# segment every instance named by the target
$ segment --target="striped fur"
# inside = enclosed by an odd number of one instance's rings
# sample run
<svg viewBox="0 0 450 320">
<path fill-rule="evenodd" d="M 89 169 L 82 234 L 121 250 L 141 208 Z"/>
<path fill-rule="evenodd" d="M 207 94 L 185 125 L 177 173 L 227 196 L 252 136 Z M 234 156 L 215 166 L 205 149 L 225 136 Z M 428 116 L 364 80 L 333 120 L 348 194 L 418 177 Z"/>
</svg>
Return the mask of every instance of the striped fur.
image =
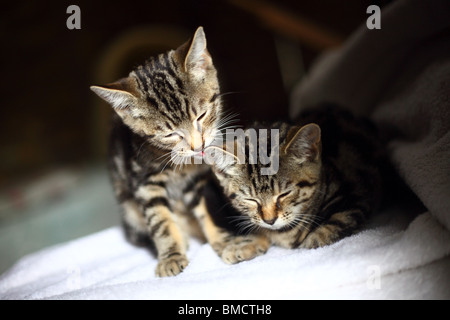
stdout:
<svg viewBox="0 0 450 320">
<path fill-rule="evenodd" d="M 152 244 L 156 250 L 159 261 L 156 271 L 157 276 L 172 276 L 182 271 L 188 263 L 186 256 L 188 234 L 203 238 L 216 232 L 212 225 L 207 231 L 200 229 L 206 225 L 197 219 L 206 215 L 200 196 L 202 189 L 210 174 L 210 169 L 204 164 L 195 164 L 195 159 L 201 159 L 204 148 L 211 144 L 224 125 L 221 121 L 222 106 L 217 75 L 211 57 L 206 48 L 206 39 L 201 26 L 192 39 L 177 49 L 151 58 L 131 72 L 128 77 L 111 84 L 103 86 L 93 86 L 92 90 L 112 105 L 115 112 L 110 142 L 109 168 L 115 194 L 123 209 L 123 223 L 128 239 L 137 244 Z"/>
<path fill-rule="evenodd" d="M 335 106 L 326 106 L 303 114 L 294 125 L 279 122 L 269 125 L 253 124 L 254 128 L 280 129 L 280 170 L 274 175 L 261 175 L 262 164 L 244 164 L 232 163 L 220 169 L 216 167 L 214 171 L 230 206 L 222 205 L 228 211 L 221 214 L 232 216 L 240 232 L 264 236 L 270 243 L 289 248 L 315 248 L 331 244 L 360 230 L 368 216 L 377 205 L 381 187 L 380 162 L 383 156 L 381 145 L 373 128 L 366 120 L 358 119 Z"/>
</svg>

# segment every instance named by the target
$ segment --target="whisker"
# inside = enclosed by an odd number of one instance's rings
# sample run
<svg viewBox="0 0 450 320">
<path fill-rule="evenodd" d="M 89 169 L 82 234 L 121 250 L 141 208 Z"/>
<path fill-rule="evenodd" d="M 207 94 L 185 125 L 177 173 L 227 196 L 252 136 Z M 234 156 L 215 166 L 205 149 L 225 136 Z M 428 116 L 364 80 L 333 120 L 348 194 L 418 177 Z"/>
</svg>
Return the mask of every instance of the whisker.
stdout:
<svg viewBox="0 0 450 320">
<path fill-rule="evenodd" d="M 225 92 L 218 95 L 218 97 L 221 97 L 226 96 L 232 94 L 238 94 L 246 92 L 244 91 L 228 91 L 230 92 Z"/>
<path fill-rule="evenodd" d="M 170 156 L 171 155 L 171 151 L 168 152 L 162 155 L 157 158 L 153 159 L 156 161 L 161 159 L 162 158 L 166 158 Z"/>
<path fill-rule="evenodd" d="M 217 126 L 218 128 L 222 128 L 227 124 L 238 122 L 240 120 L 236 117 L 240 115 L 237 113 L 231 112 L 227 114 L 224 114 L 226 113 L 221 114 L 221 116 Z"/>
</svg>

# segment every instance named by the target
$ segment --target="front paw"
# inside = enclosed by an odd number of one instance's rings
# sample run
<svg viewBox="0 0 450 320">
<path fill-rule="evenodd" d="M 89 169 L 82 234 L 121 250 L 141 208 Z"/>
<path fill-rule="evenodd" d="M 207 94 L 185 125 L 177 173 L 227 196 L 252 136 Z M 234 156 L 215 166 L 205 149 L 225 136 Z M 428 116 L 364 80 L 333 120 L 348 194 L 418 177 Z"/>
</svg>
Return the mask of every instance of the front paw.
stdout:
<svg viewBox="0 0 450 320">
<path fill-rule="evenodd" d="M 269 247 L 269 243 L 267 239 L 259 237 L 251 236 L 238 236 L 234 237 L 225 244 L 219 255 L 225 263 L 230 264 L 234 264 L 243 261 L 250 260 L 254 258 L 267 252 Z"/>
<path fill-rule="evenodd" d="M 327 229 L 322 230 L 320 226 L 317 231 L 311 233 L 306 237 L 302 243 L 301 242 L 300 248 L 309 249 L 314 249 L 332 244 L 336 242 L 340 239 L 337 234 L 331 232 Z"/>
<path fill-rule="evenodd" d="M 182 254 L 176 254 L 178 255 L 174 256 L 160 260 L 156 268 L 156 276 L 159 277 L 164 277 L 173 276 L 177 275 L 183 271 L 188 264 L 188 260 L 186 256 Z"/>
</svg>

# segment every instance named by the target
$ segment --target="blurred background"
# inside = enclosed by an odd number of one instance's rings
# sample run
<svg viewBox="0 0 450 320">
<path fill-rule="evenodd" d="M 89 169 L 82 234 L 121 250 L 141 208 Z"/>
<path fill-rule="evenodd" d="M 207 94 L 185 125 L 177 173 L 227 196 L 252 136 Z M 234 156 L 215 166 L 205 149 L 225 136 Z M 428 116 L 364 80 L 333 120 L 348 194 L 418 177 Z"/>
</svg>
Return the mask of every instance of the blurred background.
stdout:
<svg viewBox="0 0 450 320">
<path fill-rule="evenodd" d="M 164 0 L 137 0 L 132 2 L 80 1 L 17 1 L 2 5 L 0 24 L 2 51 L 1 67 L 3 79 L 1 88 L 2 104 L 0 125 L 0 274 L 25 254 L 119 224 L 118 208 L 112 194 L 105 166 L 105 157 L 109 124 L 110 108 L 89 90 L 89 85 L 108 83 L 127 75 L 130 70 L 151 55 L 175 48 L 189 39 L 198 26 L 204 26 L 210 52 L 219 74 L 222 92 L 231 93 L 224 96 L 225 106 L 228 110 L 237 112 L 242 123 L 253 119 L 268 120 L 287 117 L 290 90 L 308 70 L 320 53 L 340 45 L 368 16 L 365 9 L 373 4 L 383 7 L 391 1 L 357 0 L 348 1 L 336 0 L 304 1 L 294 0 Z M 72 4 L 78 5 L 81 11 L 81 29 L 70 30 L 66 27 L 67 9 Z"/>
</svg>

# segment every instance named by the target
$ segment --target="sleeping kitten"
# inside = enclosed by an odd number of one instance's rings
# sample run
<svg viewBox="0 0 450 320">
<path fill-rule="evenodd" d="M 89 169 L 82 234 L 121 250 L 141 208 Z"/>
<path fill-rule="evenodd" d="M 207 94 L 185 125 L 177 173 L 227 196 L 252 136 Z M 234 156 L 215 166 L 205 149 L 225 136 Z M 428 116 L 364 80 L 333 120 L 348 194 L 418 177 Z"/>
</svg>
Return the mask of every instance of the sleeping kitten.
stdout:
<svg viewBox="0 0 450 320">
<path fill-rule="evenodd" d="M 220 215 L 232 217 L 230 221 L 237 221 L 236 225 L 241 232 L 259 235 L 258 247 L 266 249 L 271 244 L 289 248 L 315 248 L 331 244 L 360 230 L 368 216 L 377 206 L 381 185 L 380 166 L 382 157 L 381 146 L 373 127 L 366 121 L 358 119 L 349 113 L 334 106 L 330 106 L 305 112 L 295 126 L 280 122 L 265 126 L 254 124 L 253 129 L 279 129 L 279 169 L 274 175 L 261 175 L 261 169 L 265 167 L 259 162 L 255 164 L 243 163 L 231 157 L 232 161 L 215 163 L 214 172 L 220 184 L 217 192 L 223 192 L 225 197 L 221 199 L 217 194 L 206 194 L 211 210 L 220 211 Z M 245 147 L 248 152 L 252 148 L 247 140 Z"/>
<path fill-rule="evenodd" d="M 94 92 L 111 104 L 115 112 L 110 143 L 109 168 L 115 194 L 123 209 L 122 219 L 128 239 L 133 243 L 146 245 L 150 239 L 156 249 L 159 261 L 156 271 L 157 276 L 172 276 L 182 271 L 188 263 L 186 256 L 188 234 L 193 234 L 206 239 L 222 249 L 218 252 L 224 260 L 229 261 L 229 253 L 221 243 L 228 234 L 219 230 L 209 219 L 204 203 L 200 200 L 200 192 L 210 174 L 210 168 L 201 162 L 204 149 L 210 145 L 226 124 L 227 118 L 221 119 L 222 110 L 217 73 L 206 47 L 206 38 L 203 30 L 200 26 L 192 39 L 178 48 L 151 58 L 131 72 L 129 76 L 111 84 L 91 87 Z"/>
</svg>

